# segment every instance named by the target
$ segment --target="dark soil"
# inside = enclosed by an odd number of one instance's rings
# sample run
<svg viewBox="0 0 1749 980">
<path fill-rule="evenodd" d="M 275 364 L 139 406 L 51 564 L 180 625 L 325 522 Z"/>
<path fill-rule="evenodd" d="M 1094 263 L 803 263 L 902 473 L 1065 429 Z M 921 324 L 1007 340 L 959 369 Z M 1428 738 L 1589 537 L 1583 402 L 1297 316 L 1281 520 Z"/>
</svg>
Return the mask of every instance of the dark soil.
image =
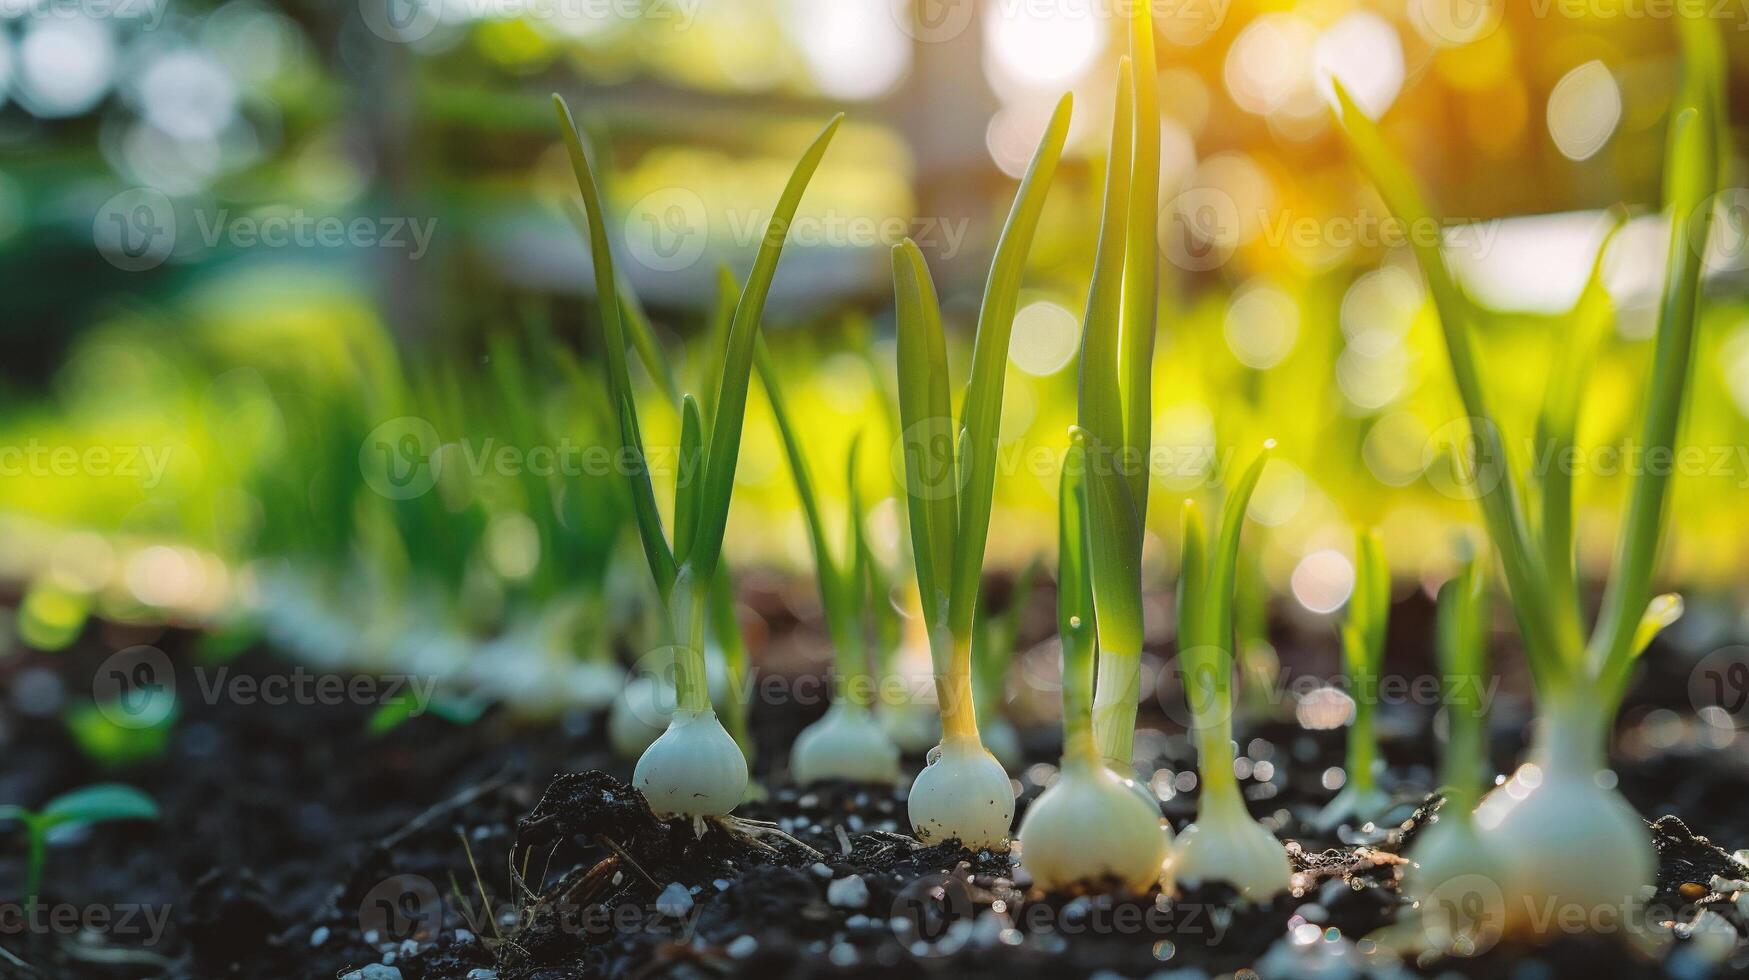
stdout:
<svg viewBox="0 0 1749 980">
<path fill-rule="evenodd" d="M 1308 819 L 1331 795 L 1323 775 L 1343 762 L 1341 732 L 1310 732 L 1289 721 L 1250 726 L 1239 741 L 1254 770 L 1245 785 L 1255 813 L 1290 843 L 1296 893 L 1252 908 L 1219 886 L 1139 899 L 1036 894 L 1008 856 L 910 840 L 902 790 L 834 785 L 795 789 L 772 763 L 808 715 L 778 710 L 755 716 L 766 800 L 740 808 L 736 816 L 773 825 L 754 837 L 657 821 L 627 784 L 629 765 L 608 755 L 602 719 L 578 715 L 532 724 L 495 709 L 465 728 L 425 714 L 380 737 L 367 733 L 373 706 L 348 703 L 239 703 L 202 692 L 200 637 L 101 628 L 73 651 L 0 660 L 0 803 L 34 804 L 91 781 L 127 781 L 159 800 L 163 821 L 92 826 L 53 846 L 38 916 L 21 915 L 23 835 L 0 828 L 0 977 L 164 977 L 335 978 L 360 969 L 363 980 L 536 980 L 588 976 L 789 976 L 914 974 L 1019 977 L 1093 974 L 1263 977 L 1383 975 L 1704 977 L 1706 970 L 1686 927 L 1705 908 L 1743 935 L 1739 895 L 1710 885 L 1746 875 L 1726 852 L 1749 844 L 1749 772 L 1739 740 L 1721 752 L 1691 716 L 1682 657 L 1658 652 L 1625 715 L 1616 766 L 1625 795 L 1653 824 L 1662 864 L 1657 902 L 1678 938 L 1655 953 L 1633 952 L 1614 937 L 1575 937 L 1534 949 L 1505 942 L 1472 959 L 1399 960 L 1385 940 L 1399 921 L 1398 852 L 1434 808 L 1431 721 L 1424 711 L 1386 712 L 1381 723 L 1399 805 L 1384 825 L 1319 835 Z M 93 674 L 111 649 L 152 641 L 175 661 L 181 716 L 159 757 L 107 768 L 89 760 L 61 718 L 90 695 Z M 1194 813 L 1193 759 L 1181 734 L 1147 739 L 1167 814 L 1180 829 Z M 1052 775 L 1053 732 L 1028 732 L 1020 813 Z M 234 676 L 281 677 L 314 672 L 255 649 L 226 665 Z M 1510 697 L 1496 713 L 1496 762 L 1504 771 L 1522 744 Z M 1742 948 L 1715 975 L 1749 970 Z"/>
</svg>

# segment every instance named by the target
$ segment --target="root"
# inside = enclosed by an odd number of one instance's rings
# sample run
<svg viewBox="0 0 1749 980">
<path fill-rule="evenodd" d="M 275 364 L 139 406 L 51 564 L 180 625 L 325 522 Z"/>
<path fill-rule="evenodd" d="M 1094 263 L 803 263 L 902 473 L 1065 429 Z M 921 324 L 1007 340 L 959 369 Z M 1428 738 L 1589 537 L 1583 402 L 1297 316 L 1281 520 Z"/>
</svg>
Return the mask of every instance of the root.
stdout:
<svg viewBox="0 0 1749 980">
<path fill-rule="evenodd" d="M 786 832 L 773 823 L 725 815 L 705 818 L 695 818 L 695 829 L 707 820 L 716 825 L 732 836 L 774 855 L 779 853 L 776 848 L 767 843 L 766 838 L 774 838 L 791 845 L 818 860 L 824 857 L 822 853 Z"/>
</svg>

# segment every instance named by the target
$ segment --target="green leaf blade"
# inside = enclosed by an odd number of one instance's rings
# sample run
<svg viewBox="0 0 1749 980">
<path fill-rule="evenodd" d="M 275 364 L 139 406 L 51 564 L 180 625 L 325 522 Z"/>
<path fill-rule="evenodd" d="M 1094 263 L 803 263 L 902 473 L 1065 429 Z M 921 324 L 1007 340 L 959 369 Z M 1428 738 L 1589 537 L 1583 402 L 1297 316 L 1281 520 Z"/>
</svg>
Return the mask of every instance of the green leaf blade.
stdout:
<svg viewBox="0 0 1749 980">
<path fill-rule="evenodd" d="M 1472 332 L 1473 309 L 1457 287 L 1444 260 L 1440 245 L 1425 235 L 1411 235 L 1411 245 L 1435 302 L 1455 383 L 1465 409 L 1476 451 L 1476 483 L 1482 490 L 1480 502 L 1489 533 L 1501 555 L 1515 609 L 1539 686 L 1545 688 L 1565 671 L 1575 631 L 1561 625 L 1549 601 L 1546 574 L 1532 545 L 1500 425 L 1489 409 L 1477 363 Z M 1337 121 L 1351 154 L 1375 187 L 1388 208 L 1405 227 L 1438 228 L 1414 178 L 1385 141 L 1376 124 L 1356 104 L 1339 79 L 1332 79 L 1338 102 Z"/>
<path fill-rule="evenodd" d="M 157 820 L 160 816 L 159 807 L 153 799 L 134 787 L 116 783 L 92 785 L 68 792 L 49 801 L 39 814 L 47 827 L 75 824 L 85 825 L 122 820 Z"/>
<path fill-rule="evenodd" d="M 1215 549 L 1211 555 L 1207 583 L 1207 610 L 1199 625 L 1204 632 L 1203 643 L 1226 652 L 1230 660 L 1234 648 L 1233 605 L 1241 536 L 1250 502 L 1275 446 L 1274 440 L 1265 442 L 1257 455 L 1232 487 L 1223 505 Z"/>
<path fill-rule="evenodd" d="M 1123 323 L 1134 107 L 1130 63 L 1126 55 L 1120 62 L 1101 227 L 1082 333 L 1078 394 L 1078 424 L 1087 438 L 1089 518 L 1091 523 L 1093 585 L 1102 645 L 1121 656 L 1139 654 L 1143 638 L 1140 590 L 1141 521 L 1131 490 L 1129 471 L 1138 462 L 1128 456 L 1119 361 Z"/>
<path fill-rule="evenodd" d="M 741 293 L 729 331 L 717 404 L 713 412 L 698 535 L 687 562 L 704 580 L 713 574 L 722 549 L 739 450 L 745 406 L 753 365 L 755 344 L 764 308 L 788 234 L 801 199 L 843 119 L 842 112 L 831 119 L 800 158 L 784 188 L 758 248 L 752 271 Z"/>
<path fill-rule="evenodd" d="M 1022 180 L 997 245 L 980 310 L 970 378 L 963 407 L 962 436 L 956 461 L 959 472 L 958 513 L 950 594 L 949 626 L 954 636 L 968 642 L 976 606 L 994 491 L 1002 396 L 1012 327 L 1025 263 L 1067 135 L 1072 102 L 1066 93 L 1059 102 Z"/>
<path fill-rule="evenodd" d="M 677 561 L 684 562 L 691 549 L 698 523 L 702 485 L 700 469 L 708 450 L 703 444 L 702 421 L 697 401 L 689 394 L 683 397 L 681 404 L 681 432 L 675 489 L 674 522 L 674 551 Z"/>
<path fill-rule="evenodd" d="M 1718 188 L 1722 138 L 1719 134 L 1721 67 L 1716 28 L 1685 15 L 1680 32 L 1685 58 L 1685 73 L 1667 139 L 1665 170 L 1665 208 L 1672 222 L 1654 353 L 1651 384 L 1639 442 L 1645 453 L 1673 457 L 1688 383 L 1701 297 L 1704 250 L 1713 216 L 1712 199 Z M 1638 618 L 1646 605 L 1661 538 L 1672 467 L 1648 465 L 1635 474 L 1612 573 L 1590 649 L 1589 663 L 1609 692 L 1623 691 L 1637 654 Z"/>
<path fill-rule="evenodd" d="M 1615 237 L 1625 223 L 1626 213 L 1618 210 L 1598 249 L 1587 282 L 1564 320 L 1563 349 L 1546 388 L 1538 419 L 1537 455 L 1552 462 L 1541 475 L 1541 518 L 1538 530 L 1552 599 L 1558 610 L 1580 614 L 1573 536 L 1573 473 L 1563 460 L 1575 445 L 1580 404 L 1592 364 L 1614 320 L 1614 305 L 1604 282 L 1604 259 Z"/>
<path fill-rule="evenodd" d="M 552 97 L 569 158 L 583 199 L 600 318 L 604 335 L 604 356 L 608 377 L 610 402 L 617 417 L 615 451 L 629 456 L 630 482 L 640 539 L 659 591 L 666 597 L 677 575 L 674 559 L 665 537 L 649 476 L 629 376 L 617 276 L 610 248 L 599 187 L 574 120 L 564 100 L 556 94 Z"/>
<path fill-rule="evenodd" d="M 1072 431 L 1070 448 L 1063 465 L 1058 497 L 1059 519 L 1057 622 L 1062 649 L 1063 717 L 1066 756 L 1072 743 L 1086 742 L 1086 752 L 1092 754 L 1092 708 L 1096 634 L 1089 552 L 1085 487 L 1086 455 L 1084 434 Z"/>
<path fill-rule="evenodd" d="M 945 345 L 937 297 L 928 267 L 915 243 L 907 239 L 892 250 L 895 290 L 899 387 L 898 397 L 907 497 L 907 513 L 924 616 L 931 633 L 948 626 L 958 514 L 958 488 Z"/>
<path fill-rule="evenodd" d="M 1159 207 L 1161 126 L 1158 104 L 1158 70 L 1151 8 L 1148 3 L 1134 4 L 1130 28 L 1130 56 L 1134 87 L 1134 132 L 1125 254 L 1119 363 L 1123 381 L 1126 457 L 1132 468 L 1127 471 L 1131 496 L 1142 523 L 1146 523 L 1151 475 L 1149 467 L 1152 421 L 1151 385 L 1158 312 L 1158 245 L 1155 237 Z"/>
<path fill-rule="evenodd" d="M 844 589 L 841 583 L 841 570 L 832 555 L 810 468 L 800 441 L 795 432 L 775 366 L 762 336 L 756 348 L 756 365 L 786 456 L 795 490 L 801 505 L 814 557 L 818 589 L 834 644 L 841 649 L 854 617 L 844 606 Z"/>
</svg>

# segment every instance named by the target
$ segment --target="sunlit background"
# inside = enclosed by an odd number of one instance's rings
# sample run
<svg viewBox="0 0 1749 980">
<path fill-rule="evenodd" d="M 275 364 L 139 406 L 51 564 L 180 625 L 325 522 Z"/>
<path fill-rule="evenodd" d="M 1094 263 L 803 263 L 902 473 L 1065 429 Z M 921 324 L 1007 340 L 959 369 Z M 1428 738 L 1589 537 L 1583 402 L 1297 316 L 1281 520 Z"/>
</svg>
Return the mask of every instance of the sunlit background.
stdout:
<svg viewBox="0 0 1749 980">
<path fill-rule="evenodd" d="M 884 558 L 903 571 L 889 398 L 893 358 L 888 246 L 908 235 L 924 248 L 943 292 L 955 371 L 964 371 L 990 247 L 1052 105 L 1073 92 L 1072 145 L 1050 197 L 1014 323 L 991 567 L 1010 570 L 1053 548 L 1057 464 L 1074 411 L 1075 364 L 1126 0 L 690 0 L 348 0 L 335 4 L 137 0 L 14 0 L 0 5 L 0 554 L 0 575 L 22 599 L 3 636 L 43 649 L 70 642 L 89 615 L 219 622 L 284 603 L 389 609 L 489 638 L 544 602 L 647 590 L 617 482 L 595 472 L 534 481 L 493 454 L 602 445 L 603 397 L 588 259 L 568 210 L 576 195 L 547 96 L 567 95 L 605 164 L 616 253 L 687 388 L 697 389 L 720 262 L 743 274 L 793 158 L 832 111 L 849 117 L 803 202 L 765 321 L 827 498 L 842 506 L 844 453 L 859 430 L 867 447 L 858 470 Z M 1283 615 L 1315 625 L 1348 597 L 1353 526 L 1378 525 L 1404 590 L 1442 577 L 1475 507 L 1448 454 L 1460 426 L 1432 308 L 1403 236 L 1343 157 L 1326 105 L 1332 71 L 1386 127 L 1451 221 L 1443 236 L 1466 289 L 1486 310 L 1484 364 L 1522 466 L 1540 465 L 1530 441 L 1544 382 L 1571 340 L 1575 305 L 1617 203 L 1630 214 L 1602 265 L 1614 316 L 1581 417 L 1580 535 L 1586 568 L 1605 568 L 1626 483 L 1617 450 L 1635 439 L 1668 231 L 1657 211 L 1667 110 L 1679 74 L 1673 23 L 1632 4 L 1470 0 L 1156 0 L 1162 140 L 1160 342 L 1155 381 L 1151 590 L 1165 595 L 1177 498 L 1217 492 L 1226 469 L 1268 436 L 1282 444 L 1253 505 L 1258 574 Z M 1686 440 L 1703 450 L 1679 475 L 1665 575 L 1706 595 L 1741 594 L 1749 559 L 1749 190 L 1720 194 Z M 805 608 L 808 541 L 763 396 L 751 398 L 727 548 L 731 562 L 794 581 Z M 369 450 L 407 438 L 433 459 L 425 488 L 384 485 Z M 1749 18 L 1721 7 L 1736 106 L 1749 105 Z M 678 420 L 655 378 L 643 375 L 650 442 L 675 442 Z M 1744 182 L 1735 150 L 1726 183 Z"/>
</svg>

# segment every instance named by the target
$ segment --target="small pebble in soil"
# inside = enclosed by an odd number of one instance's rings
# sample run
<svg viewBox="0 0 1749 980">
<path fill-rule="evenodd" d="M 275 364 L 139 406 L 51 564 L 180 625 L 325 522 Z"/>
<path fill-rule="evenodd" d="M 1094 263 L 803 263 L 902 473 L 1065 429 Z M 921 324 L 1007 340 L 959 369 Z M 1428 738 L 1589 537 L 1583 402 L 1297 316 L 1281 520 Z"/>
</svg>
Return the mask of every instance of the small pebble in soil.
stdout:
<svg viewBox="0 0 1749 980">
<path fill-rule="evenodd" d="M 359 969 L 341 975 L 340 980 L 403 980 L 401 971 L 396 968 L 379 964 L 372 964 Z"/>
<path fill-rule="evenodd" d="M 497 980 L 498 973 L 495 970 L 487 968 L 475 968 L 466 975 L 466 980 Z"/>
<path fill-rule="evenodd" d="M 725 948 L 728 955 L 733 958 L 742 959 L 750 956 L 758 949 L 758 942 L 753 936 L 743 935 L 728 943 Z"/>
<path fill-rule="evenodd" d="M 660 914 L 673 918 L 681 918 L 689 912 L 694 904 L 692 896 L 687 888 L 678 882 L 673 882 L 668 885 L 656 900 L 655 907 Z"/>
<path fill-rule="evenodd" d="M 322 945 L 327 941 L 331 934 L 329 927 L 323 926 L 313 930 L 308 941 L 312 947 L 318 947 Z"/>
<path fill-rule="evenodd" d="M 869 888 L 861 877 L 855 874 L 832 881 L 827 888 L 827 900 L 830 905 L 842 908 L 864 908 L 869 900 Z"/>
<path fill-rule="evenodd" d="M 822 862 L 817 862 L 810 867 L 813 873 L 822 878 L 830 878 L 832 874 L 831 868 Z"/>
</svg>

